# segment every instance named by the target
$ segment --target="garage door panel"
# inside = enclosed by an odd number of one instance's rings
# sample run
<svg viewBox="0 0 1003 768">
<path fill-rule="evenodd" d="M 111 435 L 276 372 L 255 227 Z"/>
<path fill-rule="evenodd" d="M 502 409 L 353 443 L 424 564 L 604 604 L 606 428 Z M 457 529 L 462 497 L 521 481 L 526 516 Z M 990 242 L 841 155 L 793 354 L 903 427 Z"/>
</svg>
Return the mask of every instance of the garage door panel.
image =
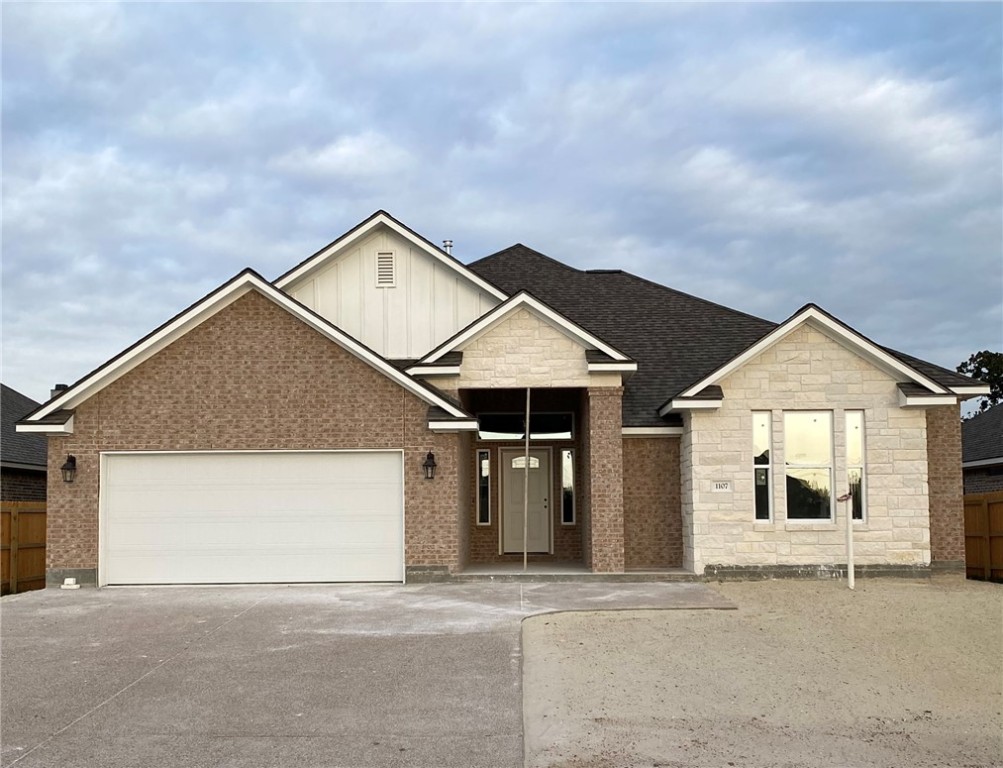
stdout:
<svg viewBox="0 0 1003 768">
<path fill-rule="evenodd" d="M 105 583 L 215 583 L 317 581 L 399 581 L 403 579 L 403 547 L 401 455 L 397 452 L 321 453 L 117 454 L 106 456 L 102 544 Z"/>
</svg>

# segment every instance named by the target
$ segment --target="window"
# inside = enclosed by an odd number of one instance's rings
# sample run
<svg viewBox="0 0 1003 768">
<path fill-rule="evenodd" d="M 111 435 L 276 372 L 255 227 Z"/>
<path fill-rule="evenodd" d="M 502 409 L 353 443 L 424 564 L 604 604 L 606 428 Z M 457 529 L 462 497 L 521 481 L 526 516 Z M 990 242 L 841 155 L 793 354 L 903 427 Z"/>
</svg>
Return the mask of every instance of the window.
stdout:
<svg viewBox="0 0 1003 768">
<path fill-rule="evenodd" d="M 792 520 L 833 520 L 832 437 L 832 412 L 807 412 L 784 412 L 784 446 L 786 465 L 787 519 Z"/>
<path fill-rule="evenodd" d="M 491 521 L 490 512 L 490 452 L 486 450 L 477 450 L 477 525 L 490 525 Z"/>
<path fill-rule="evenodd" d="M 395 256 L 394 252 L 378 252 L 376 259 L 376 287 L 395 287 L 396 283 Z"/>
<path fill-rule="evenodd" d="M 771 424 L 772 414 L 768 412 L 753 412 L 753 443 L 754 465 L 755 501 L 755 520 L 768 521 L 772 519 L 772 484 L 771 461 Z"/>
<path fill-rule="evenodd" d="M 479 439 L 484 441 L 499 440 L 513 441 L 525 439 L 525 415 L 521 413 L 501 413 L 499 414 L 479 414 Z M 531 413 L 531 440 L 570 440 L 573 435 L 573 413 Z"/>
<path fill-rule="evenodd" d="M 864 517 L 864 504 L 865 484 L 864 415 L 863 411 L 845 411 L 846 421 L 847 478 L 849 490 L 852 494 L 852 519 L 862 521 Z"/>
<path fill-rule="evenodd" d="M 511 459 L 511 465 L 513 469 L 525 469 L 526 465 L 526 456 L 519 456 Z M 540 465 L 540 461 L 538 457 L 529 456 L 529 466 L 530 470 L 539 469 Z"/>
<path fill-rule="evenodd" d="M 574 475 L 574 452 L 569 449 L 563 449 L 561 453 L 562 500 L 561 521 L 563 525 L 575 525 Z"/>
</svg>

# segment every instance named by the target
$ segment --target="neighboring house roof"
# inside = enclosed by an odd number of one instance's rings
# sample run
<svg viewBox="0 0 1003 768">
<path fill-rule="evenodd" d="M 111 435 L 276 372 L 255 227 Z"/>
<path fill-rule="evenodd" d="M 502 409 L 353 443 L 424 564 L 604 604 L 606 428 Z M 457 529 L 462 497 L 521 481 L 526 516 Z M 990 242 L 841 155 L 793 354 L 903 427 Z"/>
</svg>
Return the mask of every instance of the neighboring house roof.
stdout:
<svg viewBox="0 0 1003 768">
<path fill-rule="evenodd" d="M 470 269 L 511 294 L 526 289 L 585 329 L 615 346 L 638 364 L 638 370 L 625 386 L 623 423 L 630 426 L 651 426 L 678 423 L 678 416 L 659 417 L 658 410 L 675 397 L 712 376 L 774 332 L 780 325 L 652 282 L 619 270 L 577 270 L 519 243 L 468 265 Z M 926 362 L 878 346 L 839 323 L 864 343 L 900 362 L 918 380 L 927 379 L 940 389 L 980 387 L 981 383 Z M 807 306 L 784 322 L 789 322 L 806 310 Z"/>
<path fill-rule="evenodd" d="M 997 404 L 986 411 L 962 422 L 962 458 L 963 466 L 976 466 L 1003 463 L 1003 405 Z"/>
<path fill-rule="evenodd" d="M 432 406 L 438 407 L 455 419 L 467 420 L 471 417 L 460 404 L 431 385 L 408 376 L 384 358 L 268 282 L 252 269 L 246 269 L 115 357 L 82 378 L 21 420 L 20 430 L 45 432 L 60 411 L 69 411 L 152 356 L 202 322 L 250 291 L 257 291 L 329 339 L 382 373 Z M 51 431 L 73 431 L 69 429 Z"/>
<path fill-rule="evenodd" d="M 39 403 L 7 386 L 0 384 L 2 395 L 0 402 L 0 463 L 6 467 L 37 469 L 45 470 L 47 463 L 47 451 L 46 438 L 42 436 L 18 433 L 15 428 L 16 422 L 32 411 L 39 407 Z"/>
</svg>

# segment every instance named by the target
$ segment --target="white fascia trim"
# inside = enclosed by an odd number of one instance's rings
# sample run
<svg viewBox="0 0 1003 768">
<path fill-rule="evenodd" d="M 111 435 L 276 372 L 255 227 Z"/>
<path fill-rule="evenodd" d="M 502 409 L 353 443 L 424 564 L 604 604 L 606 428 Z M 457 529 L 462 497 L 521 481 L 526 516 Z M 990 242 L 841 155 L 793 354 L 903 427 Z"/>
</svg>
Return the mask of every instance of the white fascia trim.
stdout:
<svg viewBox="0 0 1003 768">
<path fill-rule="evenodd" d="M 18 433 L 33 433 L 47 435 L 52 435 L 73 434 L 74 418 L 72 415 L 63 425 L 45 424 L 18 424 L 15 428 Z"/>
<path fill-rule="evenodd" d="M 460 375 L 460 366 L 416 366 L 405 370 L 408 374 L 413 376 L 452 375 Z"/>
<path fill-rule="evenodd" d="M 3 468 L 19 470 L 43 472 L 47 471 L 47 465 L 36 465 L 13 462 L 4 462 L 0 461 L 0 464 Z"/>
<path fill-rule="evenodd" d="M 446 400 L 434 395 L 374 353 L 323 319 L 306 310 L 286 294 L 253 273 L 248 272 L 241 275 L 209 298 L 191 308 L 107 367 L 101 368 L 79 384 L 71 388 L 31 417 L 34 421 L 62 408 L 72 408 L 120 377 L 202 322 L 252 290 L 256 290 L 329 339 L 361 359 L 427 403 L 441 407 L 449 414 L 462 418 L 470 416 Z M 72 432 L 72 419 L 69 425 Z"/>
<path fill-rule="evenodd" d="M 334 242 L 292 272 L 275 282 L 275 286 L 284 290 L 287 286 L 316 269 L 322 261 L 326 260 L 331 254 L 370 234 L 379 225 L 385 226 L 441 263 L 469 280 L 482 290 L 502 301 L 509 297 L 504 293 L 455 260 L 434 248 L 384 214 L 380 214 L 372 219 L 365 227 L 352 231 Z"/>
<path fill-rule="evenodd" d="M 525 293 L 521 293 L 492 309 L 465 330 L 429 354 L 422 360 L 422 364 L 431 364 L 450 351 L 454 351 L 478 336 L 488 331 L 502 321 L 518 308 L 527 307 L 554 325 L 566 335 L 576 340 L 581 344 L 601 351 L 618 362 L 629 362 L 627 356 L 586 331 L 530 295 Z"/>
<path fill-rule="evenodd" d="M 428 421 L 428 429 L 437 432 L 447 432 L 476 431 L 478 428 L 478 423 L 475 419 L 471 421 Z"/>
<path fill-rule="evenodd" d="M 973 468 L 1003 464 L 1003 456 L 999 457 L 961 463 L 963 468 Z"/>
<path fill-rule="evenodd" d="M 601 363 L 588 363 L 587 369 L 589 373 L 608 372 L 637 372 L 637 364 L 633 362 L 625 362 L 607 363 L 603 362 Z"/>
<path fill-rule="evenodd" d="M 717 371 L 681 393 L 681 398 L 691 397 L 707 386 L 718 383 L 729 374 L 779 341 L 804 322 L 811 321 L 838 338 L 868 355 L 887 367 L 930 390 L 934 393 L 946 393 L 947 390 L 895 358 L 869 341 L 838 324 L 814 307 L 809 307 L 783 323 L 766 336 Z"/>
<path fill-rule="evenodd" d="M 908 395 L 899 390 L 898 397 L 900 407 L 925 407 L 957 404 L 959 398 L 953 394 L 941 395 Z"/>
<path fill-rule="evenodd" d="M 682 397 L 671 400 L 669 404 L 660 410 L 660 415 L 665 415 L 671 411 L 686 410 L 702 410 L 719 409 L 723 403 L 723 399 L 697 399 Z"/>
<path fill-rule="evenodd" d="M 982 385 L 970 385 L 950 387 L 950 391 L 957 395 L 968 396 L 976 396 L 989 395 L 991 392 L 991 387 L 987 384 Z"/>
<path fill-rule="evenodd" d="M 675 426 L 664 426 L 662 427 L 623 427 L 621 431 L 622 437 L 638 437 L 681 436 L 684 432 L 684 428 Z"/>
</svg>

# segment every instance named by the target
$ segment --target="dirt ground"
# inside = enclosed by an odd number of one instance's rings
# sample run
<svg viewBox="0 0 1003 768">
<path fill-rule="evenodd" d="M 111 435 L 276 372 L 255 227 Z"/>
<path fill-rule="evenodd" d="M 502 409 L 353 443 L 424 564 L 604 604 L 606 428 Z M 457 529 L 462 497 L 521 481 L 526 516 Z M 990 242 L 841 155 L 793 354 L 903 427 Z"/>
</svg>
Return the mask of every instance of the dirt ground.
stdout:
<svg viewBox="0 0 1003 768">
<path fill-rule="evenodd" d="M 974 582 L 951 576 L 922 581 L 860 579 L 852 593 L 843 581 L 776 581 L 714 584 L 714 588 L 737 605 L 737 611 L 643 611 L 563 614 L 529 618 L 523 624 L 525 737 L 528 768 L 592 768 L 706 766 L 939 766 L 1003 766 L 1003 586 Z"/>
</svg>

